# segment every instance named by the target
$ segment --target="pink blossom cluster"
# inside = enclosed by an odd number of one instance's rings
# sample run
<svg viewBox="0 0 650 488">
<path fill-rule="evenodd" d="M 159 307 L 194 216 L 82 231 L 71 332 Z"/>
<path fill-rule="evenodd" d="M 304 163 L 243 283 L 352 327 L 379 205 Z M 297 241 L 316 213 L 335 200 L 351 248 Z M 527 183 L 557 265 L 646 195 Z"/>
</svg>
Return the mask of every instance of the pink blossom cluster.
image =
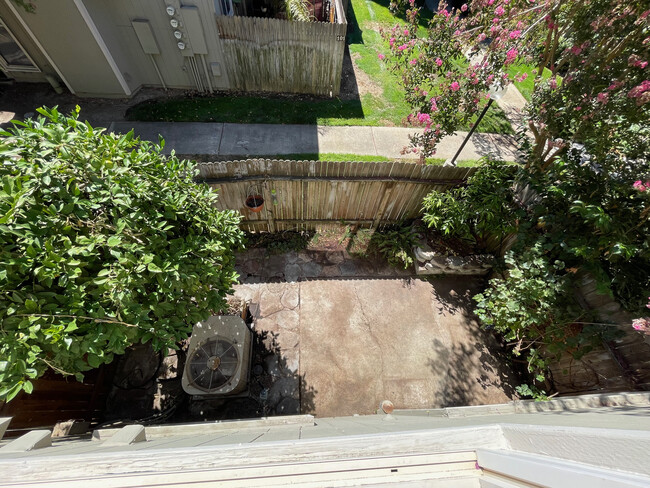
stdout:
<svg viewBox="0 0 650 488">
<path fill-rule="evenodd" d="M 519 61 L 536 66 L 546 59 L 522 38 L 540 39 L 549 36 L 551 46 L 555 36 L 562 36 L 563 29 L 553 33 L 544 33 L 539 21 L 544 19 L 548 28 L 555 30 L 571 24 L 553 9 L 556 0 L 475 0 L 457 9 L 449 6 L 449 0 L 443 0 L 429 25 L 430 38 L 425 40 L 416 35 L 417 24 L 396 26 L 385 34 L 385 39 L 390 42 L 391 48 L 387 56 L 397 71 L 410 69 L 403 78 L 410 104 L 417 109 L 412 113 L 412 124 L 428 124 L 418 116 L 420 108 L 426 112 L 433 124 L 443 122 L 440 138 L 451 131 L 458 121 L 475 112 L 476 102 L 484 98 L 487 87 L 496 80 L 503 85 L 525 82 L 530 74 L 520 72 L 508 77 L 504 71 Z M 542 96 L 554 97 L 552 93 L 562 86 L 573 99 L 565 105 L 567 117 L 577 121 L 598 120 L 609 111 L 618 109 L 619 105 L 642 105 L 650 102 L 650 82 L 645 72 L 650 61 L 640 44 L 650 44 L 647 29 L 616 58 L 603 58 L 602 66 L 594 65 L 593 58 L 600 54 L 601 40 L 616 36 L 621 25 L 648 23 L 639 16 L 640 8 L 620 0 L 607 0 L 610 6 L 595 17 L 585 16 L 585 35 L 570 36 L 576 39 L 565 48 L 560 47 L 546 67 L 555 74 L 543 83 L 551 93 L 542 92 Z M 447 61 L 457 54 L 463 55 L 472 54 L 471 65 L 464 70 Z M 425 90 L 413 91 L 415 85 L 422 87 L 436 86 L 436 94 L 445 93 L 432 98 L 422 94 Z M 550 115 L 546 105 L 540 105 L 538 126 Z M 429 151 L 436 141 L 427 136 L 418 141 Z M 650 193 L 650 183 L 644 179 L 637 190 Z M 557 78 L 558 65 L 569 69 Z M 487 45 L 476 46 L 489 38 L 491 42 Z M 399 0 L 405 5 L 415 0 Z M 650 17 L 650 10 L 645 10 L 645 18 Z M 589 36 L 589 24 L 592 28 L 593 37 Z M 454 99 L 451 108 L 447 99 Z M 589 69 L 582 72 L 581 64 Z"/>
<path fill-rule="evenodd" d="M 638 180 L 634 182 L 633 187 L 636 191 L 643 192 L 650 191 L 650 180 L 648 180 L 644 182 L 642 180 Z M 650 308 L 650 302 L 647 307 Z"/>
<path fill-rule="evenodd" d="M 633 67 L 637 67 L 643 69 L 645 69 L 648 65 L 648 61 L 642 60 L 638 55 L 634 54 L 628 58 L 628 65 Z"/>
<path fill-rule="evenodd" d="M 423 113 L 418 113 L 417 115 L 418 121 L 422 124 L 429 124 L 431 123 L 431 119 L 429 114 Z"/>
<path fill-rule="evenodd" d="M 638 319 L 634 319 L 632 323 L 632 327 L 636 330 L 645 334 L 646 334 L 650 335 L 650 319 L 648 318 L 636 318 Z"/>
<path fill-rule="evenodd" d="M 642 83 L 631 89 L 628 93 L 628 97 L 636 100 L 637 105 L 641 105 L 650 102 L 650 80 L 644 80 Z"/>
<path fill-rule="evenodd" d="M 506 55 L 506 59 L 504 64 L 510 64 L 515 61 L 518 55 L 519 54 L 517 49 L 516 48 L 512 48 L 507 51 Z"/>
<path fill-rule="evenodd" d="M 607 89 L 611 91 L 615 90 L 623 86 L 624 84 L 623 82 L 619 80 L 616 80 L 610 84 Z"/>
</svg>

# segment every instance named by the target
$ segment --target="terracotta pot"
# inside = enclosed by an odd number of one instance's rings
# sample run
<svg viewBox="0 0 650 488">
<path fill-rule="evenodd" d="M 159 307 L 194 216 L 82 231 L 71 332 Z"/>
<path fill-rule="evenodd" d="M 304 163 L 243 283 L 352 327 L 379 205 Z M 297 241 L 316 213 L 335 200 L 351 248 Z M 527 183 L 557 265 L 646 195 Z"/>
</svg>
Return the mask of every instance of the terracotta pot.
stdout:
<svg viewBox="0 0 650 488">
<path fill-rule="evenodd" d="M 252 212 L 257 213 L 263 209 L 264 201 L 263 197 L 260 195 L 252 195 L 248 196 L 245 202 L 245 206 Z"/>
</svg>

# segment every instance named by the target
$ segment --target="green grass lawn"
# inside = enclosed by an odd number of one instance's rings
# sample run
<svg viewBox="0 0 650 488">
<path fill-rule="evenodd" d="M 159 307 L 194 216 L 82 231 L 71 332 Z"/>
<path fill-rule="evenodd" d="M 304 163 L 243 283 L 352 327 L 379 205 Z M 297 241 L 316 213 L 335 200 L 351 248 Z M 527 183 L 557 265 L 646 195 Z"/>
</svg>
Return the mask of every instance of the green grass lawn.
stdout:
<svg viewBox="0 0 650 488">
<path fill-rule="evenodd" d="M 256 156 L 255 159 L 270 159 L 281 160 L 304 161 L 320 161 L 343 162 L 390 162 L 394 161 L 415 163 L 418 159 L 408 159 L 390 158 L 382 156 L 349 154 L 341 153 L 298 153 L 296 154 L 286 154 L 276 155 Z M 466 167 L 481 166 L 482 160 L 471 159 L 469 160 L 461 160 L 457 161 L 457 166 L 462 167 Z M 426 158 L 426 165 L 442 165 L 447 160 L 439 158 Z"/>
<path fill-rule="evenodd" d="M 526 100 L 530 102 L 534 86 L 534 82 L 537 70 L 535 66 L 522 64 L 523 65 L 513 65 L 508 68 L 507 72 L 512 80 L 517 76 L 521 76 L 524 72 L 528 74 L 527 78 L 522 82 L 515 82 L 514 84 Z M 545 80 L 551 76 L 551 71 L 545 68 L 542 77 Z"/>
<path fill-rule="evenodd" d="M 365 73 L 364 82 L 372 86 L 358 99 L 350 100 L 332 99 L 304 96 L 245 96 L 223 93 L 202 97 L 188 97 L 144 102 L 128 110 L 126 116 L 127 120 L 152 121 L 296 124 L 342 126 L 351 125 L 374 126 L 402 126 L 405 118 L 410 112 L 397 78 L 378 58 L 379 53 L 386 52 L 387 48 L 379 32 L 380 27 L 390 28 L 397 22 L 404 22 L 391 15 L 388 8 L 389 0 L 351 0 L 348 16 L 349 27 L 347 41 L 351 57 L 359 69 Z M 502 111 L 494 105 L 478 127 L 477 131 L 512 134 L 513 130 Z M 431 13 L 424 7 L 419 32 L 424 36 L 426 24 Z"/>
</svg>

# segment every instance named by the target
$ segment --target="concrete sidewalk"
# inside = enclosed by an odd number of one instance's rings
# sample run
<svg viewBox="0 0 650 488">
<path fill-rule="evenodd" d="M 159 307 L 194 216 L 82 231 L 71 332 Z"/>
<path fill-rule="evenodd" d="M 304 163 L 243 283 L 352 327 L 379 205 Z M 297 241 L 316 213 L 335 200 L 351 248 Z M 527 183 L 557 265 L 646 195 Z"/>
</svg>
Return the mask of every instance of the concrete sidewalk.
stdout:
<svg viewBox="0 0 650 488">
<path fill-rule="evenodd" d="M 421 129 L 392 127 L 290 125 L 210 123 L 145 122 L 114 122 L 109 127 L 109 132 L 124 133 L 132 129 L 143 139 L 157 142 L 159 133 L 166 141 L 165 152 L 169 153 L 173 148 L 178 154 L 226 157 L 271 156 L 289 154 L 335 153 L 418 159 L 417 153 L 401 154 L 402 150 L 409 145 L 409 135 L 421 131 Z M 501 160 L 515 161 L 517 143 L 514 136 L 496 134 L 476 133 L 467 144 L 458 160 L 478 159 L 489 154 Z M 435 157 L 446 159 L 453 156 L 467 133 L 459 132 L 455 135 L 442 139 Z"/>
</svg>

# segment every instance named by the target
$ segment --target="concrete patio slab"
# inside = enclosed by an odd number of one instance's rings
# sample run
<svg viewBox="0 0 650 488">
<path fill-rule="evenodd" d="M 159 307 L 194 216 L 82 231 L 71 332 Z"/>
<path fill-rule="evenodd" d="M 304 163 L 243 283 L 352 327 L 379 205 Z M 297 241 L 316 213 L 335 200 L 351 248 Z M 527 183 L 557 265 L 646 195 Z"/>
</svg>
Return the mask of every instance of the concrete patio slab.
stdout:
<svg viewBox="0 0 650 488">
<path fill-rule="evenodd" d="M 498 355 L 499 348 L 492 336 L 480 329 L 472 314 L 472 296 L 480 291 L 480 277 L 446 277 L 429 281 L 409 276 L 396 269 L 391 273 L 379 268 L 370 273 L 355 260 L 346 259 L 337 266 L 353 263 L 355 271 L 349 278 L 340 272 L 329 279 L 325 273 L 314 279 L 300 274 L 297 282 L 280 273 L 271 276 L 265 271 L 272 258 L 257 257 L 261 263 L 255 276 L 243 273 L 246 283 L 235 287 L 236 295 L 247 302 L 253 318 L 254 329 L 275 353 L 266 368 L 275 379 L 268 396 L 269 405 L 274 405 L 277 413 L 309 413 L 322 417 L 375 413 L 382 400 L 390 400 L 397 409 L 425 409 L 456 406 L 504 403 L 512 399 L 517 379 Z M 330 252 L 292 253 L 271 257 L 302 266 L 311 262 L 336 260 L 340 257 Z M 241 256 L 245 267 L 254 255 Z M 264 282 L 250 282 L 250 278 L 261 278 Z"/>
<path fill-rule="evenodd" d="M 314 281 L 300 282 L 300 374 L 305 384 L 316 393 L 311 401 L 316 416 L 334 416 L 373 413 L 382 400 L 389 400 L 398 408 L 429 408 L 457 405 L 472 405 L 508 402 L 513 391 L 508 383 L 512 375 L 490 351 L 491 338 L 480 331 L 467 308 L 471 296 L 478 291 L 476 280 L 469 278 L 448 278 L 437 283 L 414 279 L 387 279 Z"/>
</svg>

